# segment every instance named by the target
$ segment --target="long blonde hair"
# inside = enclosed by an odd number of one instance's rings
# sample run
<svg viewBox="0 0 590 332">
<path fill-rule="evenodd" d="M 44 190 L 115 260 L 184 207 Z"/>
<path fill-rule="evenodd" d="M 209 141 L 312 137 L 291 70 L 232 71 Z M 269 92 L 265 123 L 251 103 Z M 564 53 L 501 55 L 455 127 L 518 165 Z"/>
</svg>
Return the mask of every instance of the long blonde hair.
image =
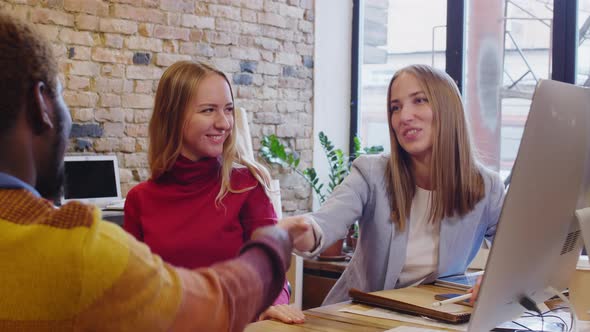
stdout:
<svg viewBox="0 0 590 332">
<path fill-rule="evenodd" d="M 187 122 L 186 108 L 191 98 L 205 77 L 212 74 L 221 76 L 227 82 L 233 102 L 233 93 L 230 82 L 224 73 L 205 63 L 188 61 L 181 61 L 175 63 L 166 69 L 159 82 L 156 94 L 154 109 L 149 124 L 149 142 L 148 159 L 152 180 L 157 179 L 172 168 L 181 151 L 184 126 Z M 242 189 L 235 189 L 230 185 L 231 173 L 234 167 L 246 167 L 263 187 L 268 195 L 270 191 L 270 174 L 266 168 L 254 160 L 252 156 L 242 150 L 236 140 L 236 126 L 234 121 L 231 133 L 223 144 L 221 175 L 221 187 L 215 201 L 219 205 L 228 192 L 237 193 L 252 190 L 255 186 Z"/>
<path fill-rule="evenodd" d="M 484 196 L 484 184 L 472 146 L 470 133 L 459 91 L 453 80 L 444 72 L 425 65 L 412 65 L 396 71 L 389 84 L 387 100 L 388 119 L 391 153 L 386 169 L 386 186 L 392 211 L 390 216 L 402 231 L 410 212 L 416 186 L 411 167 L 410 155 L 399 145 L 391 122 L 392 112 L 390 108 L 391 88 L 395 80 L 403 74 L 410 74 L 418 80 L 428 100 L 433 113 L 433 141 L 430 176 L 433 186 L 428 217 L 432 222 L 438 222 L 445 217 L 450 217 L 456 214 L 463 216 L 473 209 Z"/>
</svg>

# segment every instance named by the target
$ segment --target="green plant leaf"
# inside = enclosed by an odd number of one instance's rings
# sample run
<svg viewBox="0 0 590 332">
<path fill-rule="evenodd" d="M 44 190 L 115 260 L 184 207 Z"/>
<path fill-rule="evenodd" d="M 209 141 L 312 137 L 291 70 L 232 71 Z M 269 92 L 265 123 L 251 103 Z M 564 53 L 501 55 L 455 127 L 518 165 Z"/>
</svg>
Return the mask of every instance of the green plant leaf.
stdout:
<svg viewBox="0 0 590 332">
<path fill-rule="evenodd" d="M 274 135 L 266 135 L 262 137 L 259 153 L 260 157 L 270 164 L 276 164 L 292 170 L 301 176 L 309 183 L 319 200 L 321 205 L 325 201 L 327 192 L 328 196 L 345 178 L 350 173 L 350 169 L 352 162 L 357 156 L 365 154 L 375 154 L 383 152 L 383 146 L 374 146 L 362 148 L 362 143 L 359 137 L 354 137 L 352 151 L 349 157 L 340 149 L 336 149 L 332 143 L 323 131 L 318 134 L 321 146 L 328 161 L 328 183 L 321 183 L 316 171 L 313 167 L 302 170 L 299 169 L 300 161 L 299 155 L 282 142 Z"/>
</svg>

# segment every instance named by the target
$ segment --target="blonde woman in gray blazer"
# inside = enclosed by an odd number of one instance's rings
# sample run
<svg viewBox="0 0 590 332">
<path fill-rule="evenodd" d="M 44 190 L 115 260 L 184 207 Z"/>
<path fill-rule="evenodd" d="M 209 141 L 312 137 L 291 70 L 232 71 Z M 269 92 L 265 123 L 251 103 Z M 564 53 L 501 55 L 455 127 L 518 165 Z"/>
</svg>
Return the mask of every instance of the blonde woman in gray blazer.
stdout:
<svg viewBox="0 0 590 332">
<path fill-rule="evenodd" d="M 446 73 L 424 65 L 413 65 L 397 71 L 389 85 L 387 101 L 391 154 L 360 156 L 352 165 L 351 173 L 333 193 L 319 210 L 308 215 L 285 218 L 282 223 L 310 223 L 313 227 L 295 241 L 295 247 L 303 256 L 313 257 L 339 239 L 344 238 L 349 226 L 358 220 L 360 232 L 356 250 L 349 265 L 324 301 L 324 305 L 348 300 L 348 289 L 355 288 L 368 292 L 432 282 L 438 277 L 464 272 L 479 249 L 484 238 L 492 239 L 495 233 L 505 191 L 500 177 L 477 162 L 472 149 L 469 130 L 459 92 L 454 82 Z"/>
</svg>

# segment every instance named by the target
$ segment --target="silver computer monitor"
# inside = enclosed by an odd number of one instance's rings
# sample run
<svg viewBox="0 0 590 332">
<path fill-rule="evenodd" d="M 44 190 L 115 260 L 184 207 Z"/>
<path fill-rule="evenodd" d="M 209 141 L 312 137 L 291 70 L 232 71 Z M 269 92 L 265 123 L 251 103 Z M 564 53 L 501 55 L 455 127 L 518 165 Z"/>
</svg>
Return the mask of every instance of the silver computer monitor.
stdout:
<svg viewBox="0 0 590 332">
<path fill-rule="evenodd" d="M 116 155 L 67 155 L 64 159 L 65 176 L 64 191 L 62 199 L 62 204 L 71 200 L 76 200 L 96 205 L 100 207 L 104 207 L 113 202 L 121 199 L 121 193 L 118 164 Z"/>
<path fill-rule="evenodd" d="M 506 196 L 478 298 L 469 325 L 469 331 L 488 331 L 501 323 L 512 320 L 526 311 L 518 301 L 523 297 L 527 297 L 539 303 L 555 295 L 545 290 L 550 286 L 560 291 L 568 287 L 569 280 L 575 269 L 581 250 L 583 241 L 575 214 L 576 209 L 588 207 L 588 177 L 590 170 L 588 163 L 590 148 L 590 89 L 548 80 L 541 80 L 536 88 L 520 146 L 513 170 L 511 183 Z"/>
</svg>

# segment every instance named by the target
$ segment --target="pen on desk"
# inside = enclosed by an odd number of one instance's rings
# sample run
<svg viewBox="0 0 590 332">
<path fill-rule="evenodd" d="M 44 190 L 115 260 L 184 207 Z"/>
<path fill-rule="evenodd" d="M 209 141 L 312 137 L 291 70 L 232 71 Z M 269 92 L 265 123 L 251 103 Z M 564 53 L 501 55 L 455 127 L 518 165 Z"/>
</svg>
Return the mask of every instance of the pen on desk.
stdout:
<svg viewBox="0 0 590 332">
<path fill-rule="evenodd" d="M 432 306 L 437 307 L 437 306 L 441 306 L 447 304 L 459 302 L 467 299 L 471 298 L 472 294 L 473 293 L 469 293 L 463 295 L 448 299 L 447 300 L 439 301 L 432 303 Z"/>
</svg>

